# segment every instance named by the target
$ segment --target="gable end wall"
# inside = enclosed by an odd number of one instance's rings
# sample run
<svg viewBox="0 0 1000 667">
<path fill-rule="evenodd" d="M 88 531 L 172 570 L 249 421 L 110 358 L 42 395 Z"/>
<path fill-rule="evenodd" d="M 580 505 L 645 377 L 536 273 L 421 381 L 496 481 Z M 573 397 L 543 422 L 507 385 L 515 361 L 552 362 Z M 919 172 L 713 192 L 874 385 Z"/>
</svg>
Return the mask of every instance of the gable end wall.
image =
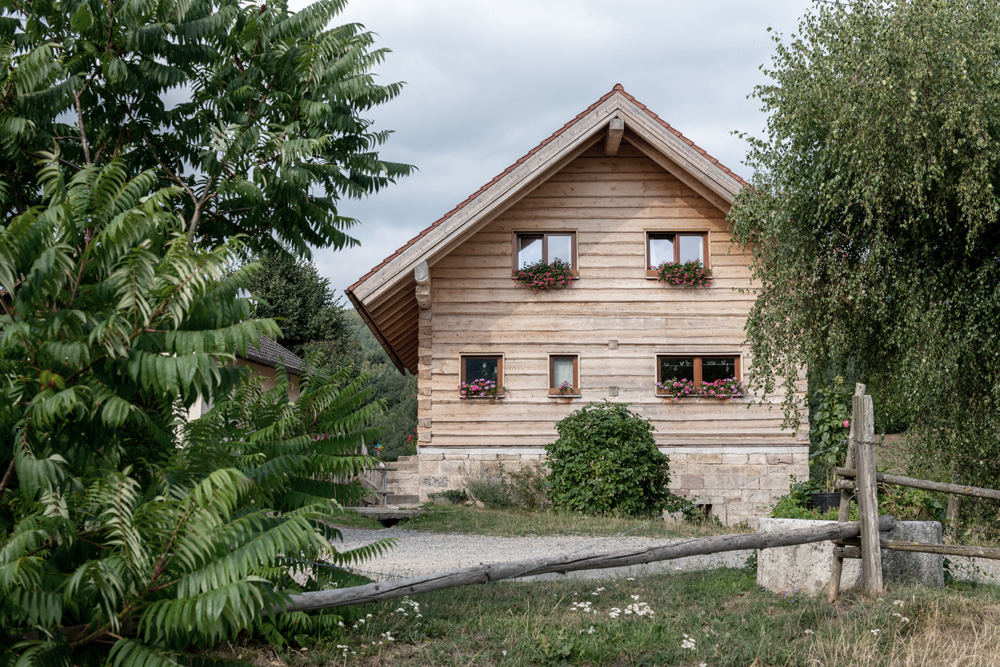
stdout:
<svg viewBox="0 0 1000 667">
<path fill-rule="evenodd" d="M 753 366 L 743 346 L 745 320 L 754 296 L 735 289 L 750 287 L 748 256 L 732 248 L 724 213 L 625 142 L 616 158 L 605 158 L 598 143 L 431 267 L 431 309 L 421 312 L 419 322 L 419 445 L 421 496 L 448 488 L 462 488 L 469 467 L 503 461 L 509 471 L 544 458 L 543 446 L 556 439 L 555 422 L 590 401 L 621 401 L 652 421 L 658 446 L 671 456 L 672 487 L 679 492 L 725 509 L 722 518 L 730 523 L 763 515 L 776 497 L 788 492 L 788 474 L 808 478 L 806 430 L 782 431 L 780 406 L 690 398 L 675 404 L 654 395 L 656 354 L 741 354 L 744 379 Z M 535 230 L 576 230 L 580 278 L 567 290 L 537 294 L 518 288 L 511 278 L 512 233 Z M 708 231 L 714 285 L 696 291 L 667 287 L 645 277 L 645 233 L 651 231 Z M 499 401 L 461 400 L 457 390 L 461 354 L 504 354 L 506 397 Z M 559 354 L 579 354 L 581 399 L 553 399 L 548 396 L 548 356 Z"/>
</svg>

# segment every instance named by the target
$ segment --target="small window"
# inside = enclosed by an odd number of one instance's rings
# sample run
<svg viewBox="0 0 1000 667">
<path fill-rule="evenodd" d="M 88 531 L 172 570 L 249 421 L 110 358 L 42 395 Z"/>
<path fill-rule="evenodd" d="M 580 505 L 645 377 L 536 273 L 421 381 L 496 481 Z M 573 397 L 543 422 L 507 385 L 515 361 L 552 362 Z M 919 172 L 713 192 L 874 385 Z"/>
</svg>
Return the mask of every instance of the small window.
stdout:
<svg viewBox="0 0 1000 667">
<path fill-rule="evenodd" d="M 739 356 L 676 356 L 658 355 L 657 360 L 657 393 L 666 394 L 672 394 L 670 390 L 663 388 L 671 386 L 673 382 L 679 381 L 690 384 L 699 389 L 704 384 L 733 379 L 741 380 L 741 360 Z"/>
<path fill-rule="evenodd" d="M 710 266 L 708 248 L 708 234 L 703 232 L 695 233 L 675 233 L 647 232 L 647 277 L 656 277 L 655 268 L 664 263 L 684 263 L 692 261 L 699 261 L 706 267 Z"/>
<path fill-rule="evenodd" d="M 580 396 L 579 375 L 579 359 L 577 355 L 551 355 L 549 359 L 549 396 Z"/>
<path fill-rule="evenodd" d="M 502 397 L 504 392 L 503 381 L 503 357 L 499 355 L 472 355 L 460 357 L 461 376 L 459 388 L 460 398 L 497 398 Z"/>
<path fill-rule="evenodd" d="M 559 231 L 561 232 L 529 233 L 515 233 L 514 238 L 515 253 L 513 270 L 515 271 L 540 261 L 551 263 L 557 259 L 569 264 L 572 269 L 577 270 L 576 236 L 575 232 Z"/>
</svg>

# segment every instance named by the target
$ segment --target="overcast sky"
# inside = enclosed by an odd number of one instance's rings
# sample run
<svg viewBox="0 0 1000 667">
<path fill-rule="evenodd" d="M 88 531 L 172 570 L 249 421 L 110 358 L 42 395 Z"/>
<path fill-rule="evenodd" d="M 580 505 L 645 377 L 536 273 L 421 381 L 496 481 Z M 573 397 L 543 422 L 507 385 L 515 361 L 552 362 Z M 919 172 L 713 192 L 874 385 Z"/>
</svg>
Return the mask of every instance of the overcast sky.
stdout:
<svg viewBox="0 0 1000 667">
<path fill-rule="evenodd" d="M 774 46 L 768 28 L 787 36 L 794 32 L 811 0 L 613 0 L 351 0 L 339 22 L 359 22 L 379 35 L 378 44 L 393 51 L 377 72 L 383 82 L 406 81 L 402 95 L 370 114 L 378 128 L 396 132 L 381 152 L 384 159 L 410 163 L 420 170 L 365 201 L 345 202 L 340 211 L 361 221 L 352 233 L 362 246 L 342 251 L 318 250 L 313 255 L 320 272 L 340 294 L 363 274 L 619 83 L 632 95 L 739 175 L 749 177 L 743 162 L 746 146 L 732 131 L 761 135 L 765 121 L 757 100 L 747 98 L 755 84 L 765 81 L 758 67 L 769 62 Z"/>
</svg>

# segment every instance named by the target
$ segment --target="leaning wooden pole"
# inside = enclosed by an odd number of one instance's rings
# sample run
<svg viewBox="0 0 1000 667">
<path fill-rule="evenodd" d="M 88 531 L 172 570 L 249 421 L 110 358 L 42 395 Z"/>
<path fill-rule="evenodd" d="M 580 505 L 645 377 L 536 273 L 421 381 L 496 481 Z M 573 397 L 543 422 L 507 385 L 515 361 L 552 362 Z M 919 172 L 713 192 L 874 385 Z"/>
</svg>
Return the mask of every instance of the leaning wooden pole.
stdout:
<svg viewBox="0 0 1000 667">
<path fill-rule="evenodd" d="M 833 560 L 831 572 L 830 588 L 828 598 L 830 603 L 835 602 L 839 595 L 844 556 L 842 551 L 835 547 L 833 551 Z M 848 445 L 846 454 L 845 467 L 854 468 L 856 464 L 856 455 L 855 436 L 857 424 L 852 418 L 848 440 Z M 851 490 L 842 489 L 837 521 L 843 523 L 849 521 Z M 863 396 L 865 392 L 865 385 L 860 384 L 856 385 L 856 392 L 860 391 Z"/>
<path fill-rule="evenodd" d="M 856 424 L 856 454 L 858 475 L 857 490 L 861 523 L 861 548 L 863 575 L 865 591 L 869 596 L 876 597 L 883 592 L 882 564 L 879 535 L 877 527 L 878 517 L 874 441 L 874 419 L 872 398 L 867 394 L 859 395 L 857 391 L 852 398 L 853 415 L 852 422 Z"/>
<path fill-rule="evenodd" d="M 529 559 L 476 566 L 393 581 L 375 583 L 356 587 L 304 593 L 291 596 L 290 603 L 283 611 L 304 611 L 368 603 L 467 585 L 485 583 L 536 575 L 637 565 L 692 556 L 746 549 L 762 549 L 856 537 L 862 532 L 858 521 L 804 529 L 776 532 L 717 536 L 689 540 L 679 543 L 640 549 L 598 553 L 568 554 L 539 559 Z M 878 519 L 878 531 L 890 531 L 897 525 L 894 517 L 888 516 Z"/>
</svg>

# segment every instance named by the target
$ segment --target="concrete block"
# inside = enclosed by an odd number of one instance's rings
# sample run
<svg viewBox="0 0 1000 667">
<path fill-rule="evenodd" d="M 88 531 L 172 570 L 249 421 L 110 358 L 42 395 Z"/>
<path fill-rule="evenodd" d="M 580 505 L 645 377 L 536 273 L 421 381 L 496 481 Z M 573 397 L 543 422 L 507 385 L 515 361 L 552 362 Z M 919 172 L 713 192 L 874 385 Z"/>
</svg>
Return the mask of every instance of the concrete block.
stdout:
<svg viewBox="0 0 1000 667">
<path fill-rule="evenodd" d="M 748 463 L 752 465 L 766 465 L 767 461 L 766 458 L 766 454 L 760 453 L 754 454 L 748 454 Z"/>
<path fill-rule="evenodd" d="M 749 456 L 745 454 L 722 454 L 722 464 L 735 464 L 740 465 L 749 463 Z"/>
<path fill-rule="evenodd" d="M 468 460 L 446 460 L 440 463 L 440 474 L 463 474 L 469 471 L 470 468 Z"/>
<path fill-rule="evenodd" d="M 758 584 L 774 592 L 785 593 L 797 590 L 808 595 L 824 594 L 829 590 L 833 547 L 831 541 L 809 544 L 767 549 L 759 551 L 757 579 Z M 914 581 L 930 586 L 943 586 L 943 555 L 882 550 L 883 580 L 887 582 L 903 582 Z M 942 529 L 940 522 L 904 521 L 888 535 L 888 539 L 929 543 L 941 543 Z M 762 518 L 758 522 L 758 532 L 773 532 L 826 525 L 834 522 L 791 519 Z M 859 559 L 845 559 L 841 583 L 841 591 L 860 590 L 864 587 Z"/>
<path fill-rule="evenodd" d="M 688 460 L 689 464 L 722 464 L 722 454 L 688 454 Z"/>
<path fill-rule="evenodd" d="M 419 461 L 439 461 L 444 460 L 445 454 L 419 454 Z"/>
<path fill-rule="evenodd" d="M 502 461 L 520 461 L 521 457 L 520 455 L 499 454 L 497 458 Z"/>
<path fill-rule="evenodd" d="M 768 454 L 766 457 L 768 465 L 778 465 L 793 464 L 793 455 L 789 454 Z"/>
<path fill-rule="evenodd" d="M 770 491 L 764 490 L 742 490 L 741 497 L 742 502 L 760 506 L 772 507 L 780 496 L 774 494 Z"/>
<path fill-rule="evenodd" d="M 726 491 L 739 486 L 747 482 L 747 478 L 740 476 L 726 476 L 706 475 L 704 478 L 705 488 L 717 492 Z"/>
<path fill-rule="evenodd" d="M 693 475 L 685 475 L 681 478 L 680 485 L 681 487 L 688 490 L 700 490 L 705 488 L 704 483 L 704 477 Z"/>
<path fill-rule="evenodd" d="M 418 470 L 420 475 L 436 475 L 443 471 L 441 469 L 443 462 L 439 461 L 420 460 Z"/>
<path fill-rule="evenodd" d="M 444 475 L 428 475 L 419 477 L 419 484 L 422 491 L 428 489 L 438 490 L 447 488 L 449 481 L 448 477 Z"/>
</svg>

